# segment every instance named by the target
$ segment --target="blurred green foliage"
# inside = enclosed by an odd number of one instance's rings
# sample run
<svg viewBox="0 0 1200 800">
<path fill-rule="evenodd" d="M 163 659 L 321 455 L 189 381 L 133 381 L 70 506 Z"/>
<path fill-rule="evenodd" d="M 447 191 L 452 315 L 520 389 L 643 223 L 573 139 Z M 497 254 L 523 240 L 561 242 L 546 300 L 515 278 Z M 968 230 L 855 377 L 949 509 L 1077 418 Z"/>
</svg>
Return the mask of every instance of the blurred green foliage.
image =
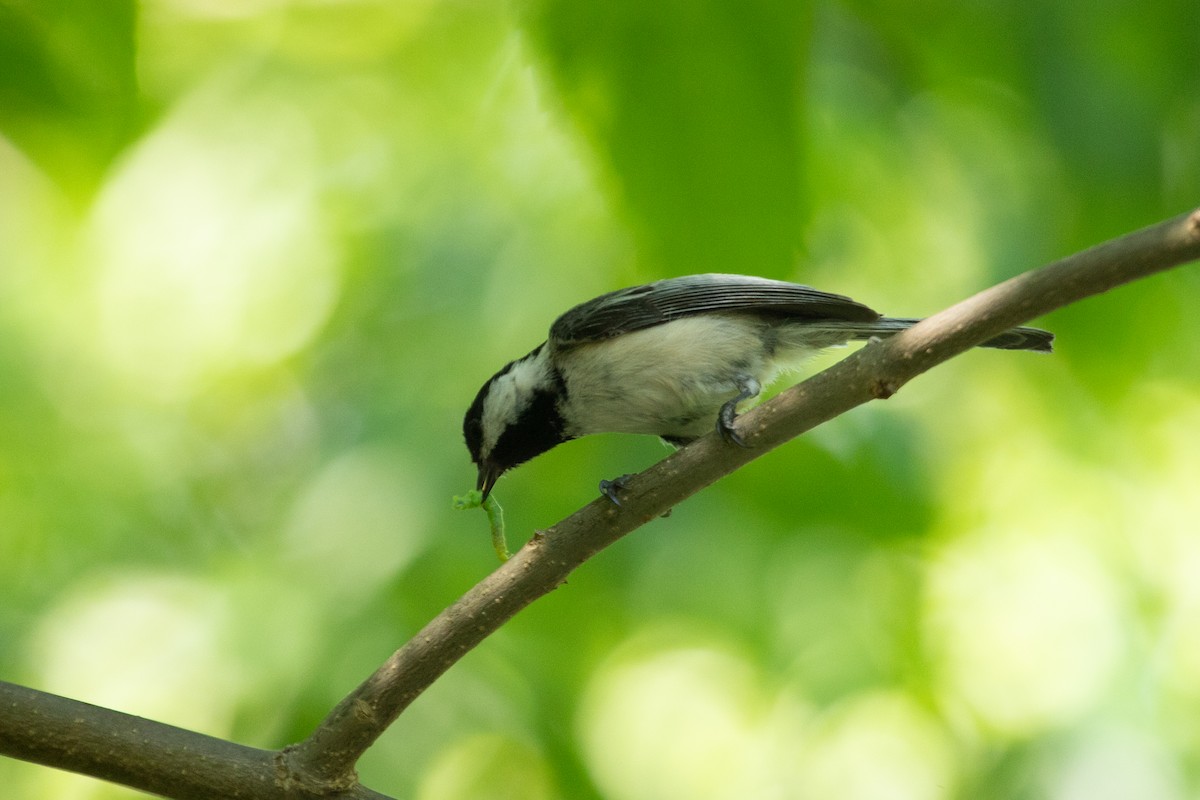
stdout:
<svg viewBox="0 0 1200 800">
<path fill-rule="evenodd" d="M 460 435 L 460 416 L 484 378 L 538 343 L 557 312 L 603 291 L 668 275 L 719 269 L 804 281 L 903 315 L 927 313 L 1007 276 L 1192 207 L 1200 200 L 1200 6 L 1192 0 L 1092 4 L 992 2 L 583 1 L 149 0 L 145 3 L 11 0 L 0 5 L 0 666 L 3 678 L 268 748 L 295 740 L 408 636 L 495 566 L 482 515 L 452 513 L 448 500 L 474 481 Z M 1060 334 L 1055 356 L 973 352 L 923 378 L 890 402 L 857 410 L 746 468 L 604 553 L 456 666 L 405 714 L 360 765 L 368 786 L 419 800 L 466 798 L 1185 798 L 1200 792 L 1200 446 L 1200 275 L 1194 265 L 1094 299 L 1040 321 Z M 512 539 L 548 525 L 593 497 L 597 480 L 646 467 L 666 452 L 656 441 L 611 435 L 573 443 L 526 465 L 500 484 Z M 0 779 L 12 798 L 129 797 L 124 789 L 6 761 Z"/>
</svg>

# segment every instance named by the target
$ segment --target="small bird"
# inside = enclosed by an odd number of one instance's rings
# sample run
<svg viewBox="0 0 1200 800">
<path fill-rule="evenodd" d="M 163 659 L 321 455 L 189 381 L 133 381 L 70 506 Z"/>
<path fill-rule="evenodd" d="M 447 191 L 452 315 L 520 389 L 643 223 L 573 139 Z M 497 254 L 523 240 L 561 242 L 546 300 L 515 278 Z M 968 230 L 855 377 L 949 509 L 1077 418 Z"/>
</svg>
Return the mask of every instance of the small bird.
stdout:
<svg viewBox="0 0 1200 800">
<path fill-rule="evenodd" d="M 782 371 L 796 367 L 815 351 L 851 341 L 891 336 L 916 324 L 918 319 L 885 317 L 848 297 L 782 281 L 732 274 L 703 274 L 663 280 L 607 293 L 569 309 L 552 323 L 548 340 L 501 369 L 483 385 L 464 417 L 464 438 L 478 472 L 477 488 L 486 499 L 501 474 L 566 441 L 594 433 L 617 432 L 654 435 L 681 447 L 715 428 L 728 443 L 743 444 L 733 425 L 739 404 L 753 398 Z M 1018 326 L 984 343 L 983 347 L 1051 352 L 1054 334 L 1038 329 Z M 611 482 L 604 481 L 600 489 L 616 501 Z"/>
</svg>

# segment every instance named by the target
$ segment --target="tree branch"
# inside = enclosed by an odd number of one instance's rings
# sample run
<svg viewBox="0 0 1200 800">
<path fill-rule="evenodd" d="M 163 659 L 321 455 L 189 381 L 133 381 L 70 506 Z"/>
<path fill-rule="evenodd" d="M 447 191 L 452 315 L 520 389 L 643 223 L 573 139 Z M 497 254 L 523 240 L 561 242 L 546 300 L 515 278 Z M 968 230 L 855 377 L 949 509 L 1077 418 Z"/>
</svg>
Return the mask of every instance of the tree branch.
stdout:
<svg viewBox="0 0 1200 800">
<path fill-rule="evenodd" d="M 330 713 L 310 737 L 284 752 L 290 767 L 332 781 L 351 773 L 358 758 L 415 698 L 460 658 L 528 604 L 559 586 L 578 565 L 631 531 L 652 520 L 692 494 L 792 438 L 871 399 L 886 398 L 918 374 L 1014 326 L 1115 286 L 1200 258 L 1200 209 L 1092 248 L 988 289 L 885 341 L 873 343 L 740 417 L 738 428 L 750 448 L 730 447 L 714 434 L 705 437 L 628 480 L 620 508 L 601 497 L 548 530 L 536 534 L 525 547 L 422 629 Z"/>
<path fill-rule="evenodd" d="M 337 791 L 303 782 L 303 776 L 290 775 L 283 766 L 280 753 L 250 747 L 13 684 L 0 681 L 0 754 L 80 773 L 178 800 L 213 800 L 218 797 L 233 800 L 300 800 L 319 797 L 329 800 L 388 800 L 354 782 Z"/>
<path fill-rule="evenodd" d="M 545 532 L 538 532 L 524 548 L 427 625 L 332 711 L 306 740 L 279 751 L 260 750 L 0 681 L 0 754 L 78 772 L 180 800 L 221 797 L 266 800 L 322 797 L 355 800 L 385 797 L 360 786 L 353 768 L 360 756 L 415 698 L 460 658 L 528 604 L 560 585 L 571 571 L 599 551 L 721 477 L 817 425 L 872 399 L 888 397 L 917 375 L 1008 328 L 1116 286 L 1200 257 L 1200 209 L 1014 278 L 947 309 L 887 341 L 873 343 L 740 417 L 737 426 L 750 448 L 731 447 L 713 434 L 675 453 L 627 482 L 621 508 L 601 497 Z"/>
</svg>

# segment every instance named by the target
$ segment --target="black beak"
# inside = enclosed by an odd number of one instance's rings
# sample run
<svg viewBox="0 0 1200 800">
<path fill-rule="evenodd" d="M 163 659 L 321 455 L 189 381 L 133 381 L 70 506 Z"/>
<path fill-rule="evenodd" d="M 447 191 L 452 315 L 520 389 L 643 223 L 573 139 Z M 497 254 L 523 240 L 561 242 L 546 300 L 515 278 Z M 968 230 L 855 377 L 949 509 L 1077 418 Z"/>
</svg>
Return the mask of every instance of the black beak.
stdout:
<svg viewBox="0 0 1200 800">
<path fill-rule="evenodd" d="M 482 499 L 486 500 L 499 477 L 503 471 L 500 467 L 488 461 L 484 461 L 479 465 L 476 489 L 482 492 Z"/>
</svg>

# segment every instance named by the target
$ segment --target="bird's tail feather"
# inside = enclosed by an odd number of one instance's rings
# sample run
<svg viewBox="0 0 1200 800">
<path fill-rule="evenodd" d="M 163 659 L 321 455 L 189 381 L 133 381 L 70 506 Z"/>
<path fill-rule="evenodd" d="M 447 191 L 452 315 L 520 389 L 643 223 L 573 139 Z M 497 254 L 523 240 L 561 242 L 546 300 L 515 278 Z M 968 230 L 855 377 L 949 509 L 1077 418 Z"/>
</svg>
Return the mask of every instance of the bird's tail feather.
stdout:
<svg viewBox="0 0 1200 800">
<path fill-rule="evenodd" d="M 1028 350 L 1038 352 L 1052 353 L 1053 333 L 1038 328 L 1024 327 L 1014 327 L 982 343 L 981 347 L 1012 350 Z M 882 317 L 877 320 L 869 322 L 849 322 L 827 323 L 830 328 L 834 328 L 853 339 L 863 340 L 878 337 L 889 337 L 913 326 L 921 320 L 914 318 L 898 318 Z"/>
</svg>

